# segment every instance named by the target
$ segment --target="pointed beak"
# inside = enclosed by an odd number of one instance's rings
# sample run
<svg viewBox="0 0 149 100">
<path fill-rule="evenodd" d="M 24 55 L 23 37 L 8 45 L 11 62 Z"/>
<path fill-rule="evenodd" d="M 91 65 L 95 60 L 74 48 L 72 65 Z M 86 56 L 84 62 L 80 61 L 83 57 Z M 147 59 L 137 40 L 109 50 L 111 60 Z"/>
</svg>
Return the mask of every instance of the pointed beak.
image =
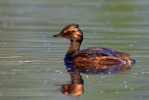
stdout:
<svg viewBox="0 0 149 100">
<path fill-rule="evenodd" d="M 60 33 L 58 34 L 53 35 L 53 37 L 61 37 L 61 34 Z"/>
</svg>

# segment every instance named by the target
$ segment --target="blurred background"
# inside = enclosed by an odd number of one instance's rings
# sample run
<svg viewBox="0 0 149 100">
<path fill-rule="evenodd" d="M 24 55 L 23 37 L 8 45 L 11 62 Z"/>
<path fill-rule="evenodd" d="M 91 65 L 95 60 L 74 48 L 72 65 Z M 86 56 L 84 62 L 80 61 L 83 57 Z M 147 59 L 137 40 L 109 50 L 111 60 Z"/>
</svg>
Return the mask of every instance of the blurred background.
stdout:
<svg viewBox="0 0 149 100">
<path fill-rule="evenodd" d="M 149 35 L 149 0 L 68 0 L 5 0 L 0 0 L 0 100 L 23 100 L 87 100 L 127 100 L 149 100 L 149 79 L 148 81 L 149 73 Z M 112 75 L 92 75 L 82 74 L 84 81 L 84 94 L 78 97 L 69 97 L 62 94 L 60 90 L 62 85 L 70 82 L 70 77 L 63 64 L 63 57 L 69 45 L 69 41 L 62 38 L 52 38 L 53 35 L 60 32 L 63 27 L 71 23 L 78 23 L 84 32 L 84 41 L 80 48 L 84 48 L 92 46 L 100 46 L 114 48 L 131 54 L 133 58 L 137 60 L 137 63 L 128 71 L 116 73 Z"/>
</svg>

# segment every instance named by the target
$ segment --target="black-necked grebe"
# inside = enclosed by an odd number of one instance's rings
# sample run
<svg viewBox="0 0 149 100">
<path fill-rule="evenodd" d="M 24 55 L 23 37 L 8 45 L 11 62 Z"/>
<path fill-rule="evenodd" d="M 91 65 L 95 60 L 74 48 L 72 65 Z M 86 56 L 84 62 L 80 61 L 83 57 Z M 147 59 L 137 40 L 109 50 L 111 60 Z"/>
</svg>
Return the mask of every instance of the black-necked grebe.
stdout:
<svg viewBox="0 0 149 100">
<path fill-rule="evenodd" d="M 62 37 L 70 40 L 70 46 L 65 56 L 64 60 L 68 60 L 73 62 L 74 63 L 96 63 L 106 65 L 124 64 L 126 64 L 131 65 L 135 63 L 135 60 L 130 57 L 130 55 L 124 52 L 123 52 L 109 48 L 101 47 L 90 47 L 86 49 L 80 50 L 80 46 L 83 40 L 83 31 L 80 29 L 78 24 L 70 24 L 65 27 L 64 27 L 62 31 L 58 34 L 53 35 L 53 37 Z"/>
</svg>

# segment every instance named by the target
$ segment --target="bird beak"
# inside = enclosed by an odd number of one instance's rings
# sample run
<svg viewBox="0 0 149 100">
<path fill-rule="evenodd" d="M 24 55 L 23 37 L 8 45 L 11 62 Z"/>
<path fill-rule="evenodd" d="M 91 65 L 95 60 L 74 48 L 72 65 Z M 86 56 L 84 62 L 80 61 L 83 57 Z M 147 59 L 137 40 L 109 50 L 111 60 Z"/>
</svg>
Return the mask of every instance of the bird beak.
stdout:
<svg viewBox="0 0 149 100">
<path fill-rule="evenodd" d="M 53 37 L 61 37 L 61 34 L 60 33 L 58 34 L 53 35 Z"/>
</svg>

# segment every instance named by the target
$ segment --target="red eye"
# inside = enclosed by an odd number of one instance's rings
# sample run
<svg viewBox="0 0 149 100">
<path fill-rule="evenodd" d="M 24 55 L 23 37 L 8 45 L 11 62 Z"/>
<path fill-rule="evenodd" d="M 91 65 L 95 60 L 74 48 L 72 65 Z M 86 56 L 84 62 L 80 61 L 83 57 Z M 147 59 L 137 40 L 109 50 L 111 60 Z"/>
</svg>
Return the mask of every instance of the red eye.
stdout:
<svg viewBox="0 0 149 100">
<path fill-rule="evenodd" d="M 64 30 L 63 33 L 66 34 L 67 32 L 67 30 Z"/>
</svg>

